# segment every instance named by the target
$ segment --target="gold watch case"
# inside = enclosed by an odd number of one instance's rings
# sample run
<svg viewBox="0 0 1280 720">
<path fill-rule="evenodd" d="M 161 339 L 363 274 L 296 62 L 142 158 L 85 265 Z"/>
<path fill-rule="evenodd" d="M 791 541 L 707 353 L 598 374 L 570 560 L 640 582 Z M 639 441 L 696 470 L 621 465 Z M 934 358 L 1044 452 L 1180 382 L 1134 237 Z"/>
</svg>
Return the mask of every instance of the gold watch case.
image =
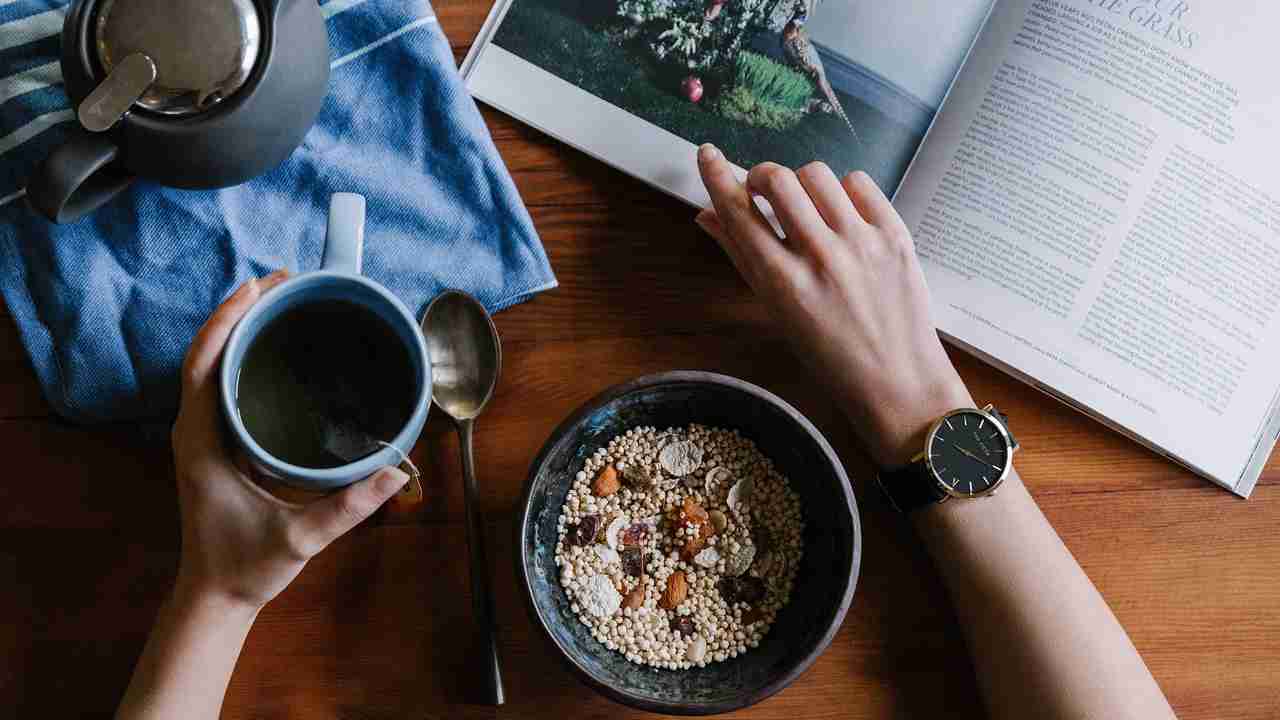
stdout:
<svg viewBox="0 0 1280 720">
<path fill-rule="evenodd" d="M 1020 447 L 1009 432 L 1003 420 L 995 414 L 995 407 L 989 404 L 981 409 L 967 408 L 958 408 L 938 418 L 930 427 L 925 439 L 924 448 L 911 462 L 924 462 L 943 497 L 940 502 L 944 502 L 952 498 L 973 499 L 992 496 L 997 492 L 1012 470 L 1013 456 Z M 945 422 L 956 415 L 965 413 L 982 415 L 993 424 L 1005 441 L 1009 451 L 1004 467 L 1000 475 L 990 487 L 980 492 L 971 494 L 957 491 L 951 488 L 935 470 L 929 449 L 933 446 L 936 434 Z"/>
</svg>

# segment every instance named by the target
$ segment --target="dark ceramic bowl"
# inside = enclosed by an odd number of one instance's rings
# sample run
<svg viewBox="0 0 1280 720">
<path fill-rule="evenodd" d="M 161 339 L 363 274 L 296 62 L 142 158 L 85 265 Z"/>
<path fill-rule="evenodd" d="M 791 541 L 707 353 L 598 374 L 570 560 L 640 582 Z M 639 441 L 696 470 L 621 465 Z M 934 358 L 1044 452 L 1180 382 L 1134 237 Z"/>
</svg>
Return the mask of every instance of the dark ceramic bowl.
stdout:
<svg viewBox="0 0 1280 720">
<path fill-rule="evenodd" d="M 803 673 L 830 644 L 852 601 L 861 553 L 861 530 L 854 497 L 843 466 L 823 436 L 791 406 L 762 388 L 722 375 L 699 372 L 674 372 L 646 377 L 608 390 L 582 407 L 556 429 L 534 463 L 523 494 L 517 528 L 517 574 L 535 621 L 578 675 L 589 685 L 619 703 L 654 712 L 687 715 L 718 714 L 754 704 L 781 690 Z M 558 516 L 574 477 L 591 453 L 631 427 L 647 425 L 660 429 L 692 423 L 735 429 L 755 442 L 789 479 L 801 498 L 805 522 L 804 553 L 792 597 L 759 647 L 731 660 L 683 671 L 659 670 L 631 663 L 598 642 L 571 611 L 554 562 Z"/>
</svg>

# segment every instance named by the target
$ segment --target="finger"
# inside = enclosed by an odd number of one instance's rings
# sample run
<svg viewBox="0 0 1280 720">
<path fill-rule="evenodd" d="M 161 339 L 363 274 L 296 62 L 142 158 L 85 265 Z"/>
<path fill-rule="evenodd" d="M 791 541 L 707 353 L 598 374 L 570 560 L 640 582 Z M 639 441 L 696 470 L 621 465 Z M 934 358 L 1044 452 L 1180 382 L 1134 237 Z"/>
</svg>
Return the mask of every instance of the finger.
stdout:
<svg viewBox="0 0 1280 720">
<path fill-rule="evenodd" d="M 184 380 L 191 386 L 197 385 L 206 380 L 216 366 L 226 342 L 235 326 L 263 294 L 288 278 L 288 270 L 279 270 L 261 279 L 252 279 L 235 291 L 211 316 L 197 333 L 188 352 L 184 366 Z"/>
<path fill-rule="evenodd" d="M 699 212 L 695 219 L 695 223 L 709 235 L 722 244 L 728 241 L 726 231 L 716 214 L 714 209 L 708 208 Z"/>
<path fill-rule="evenodd" d="M 716 215 L 724 230 L 722 245 L 739 270 L 749 282 L 759 275 L 783 266 L 794 260 L 756 206 L 745 186 L 740 182 L 726 159 L 713 145 L 702 145 L 698 154 L 700 174 L 713 203 Z"/>
<path fill-rule="evenodd" d="M 840 232 L 850 229 L 864 222 L 851 202 L 849 196 L 832 170 L 824 162 L 812 162 L 796 171 L 797 178 L 813 202 L 826 224 L 833 230 Z"/>
<path fill-rule="evenodd" d="M 281 270 L 260 279 L 251 280 L 239 288 L 220 306 L 197 334 L 184 362 L 180 409 L 174 432 L 175 438 L 193 434 L 194 446 L 215 453 L 221 450 L 217 403 L 219 385 L 211 380 L 227 338 L 235 325 L 262 294 L 289 278 L 287 271 Z"/>
<path fill-rule="evenodd" d="M 821 241 L 827 236 L 828 227 L 794 172 L 776 163 L 764 162 L 751 169 L 746 182 L 748 190 L 765 198 L 773 209 L 786 236 L 797 249 L 808 248 Z"/>
<path fill-rule="evenodd" d="M 861 217 L 871 224 L 882 229 L 898 229 L 905 230 L 905 225 L 896 210 L 880 188 L 866 172 L 856 171 L 845 176 L 842 181 L 843 187 Z"/>
<path fill-rule="evenodd" d="M 312 503 L 300 510 L 299 524 L 302 536 L 306 538 L 309 547 L 317 552 L 356 526 L 370 516 L 388 500 L 401 490 L 409 480 L 408 475 L 396 468 L 386 467 L 362 481 L 353 484 L 334 494 Z"/>
</svg>

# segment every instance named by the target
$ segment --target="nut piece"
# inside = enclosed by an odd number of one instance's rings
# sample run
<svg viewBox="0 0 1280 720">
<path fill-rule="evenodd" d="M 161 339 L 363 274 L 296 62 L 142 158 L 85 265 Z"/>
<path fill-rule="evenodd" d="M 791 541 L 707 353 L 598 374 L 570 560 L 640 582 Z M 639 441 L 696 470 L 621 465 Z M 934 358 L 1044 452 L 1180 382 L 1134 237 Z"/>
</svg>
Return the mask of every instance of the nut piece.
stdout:
<svg viewBox="0 0 1280 720">
<path fill-rule="evenodd" d="M 727 517 L 721 510 L 712 510 L 709 514 L 710 524 L 716 533 L 722 533 L 727 526 Z"/>
<path fill-rule="evenodd" d="M 605 567 L 620 563 L 621 558 L 617 551 L 604 545 L 594 545 L 593 549 L 598 558 L 602 561 Z"/>
<path fill-rule="evenodd" d="M 727 468 L 720 466 L 707 471 L 705 478 L 705 489 L 708 494 L 714 497 L 717 489 L 723 486 L 732 486 L 735 481 L 733 474 Z"/>
<path fill-rule="evenodd" d="M 609 577 L 602 575 L 595 575 L 586 582 L 582 599 L 582 603 L 586 611 L 590 614 L 597 617 L 605 617 L 616 613 L 621 605 L 622 597 L 613 584 Z"/>
<path fill-rule="evenodd" d="M 683 477 L 692 473 L 701 466 L 704 452 L 702 448 L 694 443 L 687 441 L 675 441 L 665 446 L 659 453 L 659 462 L 664 471 L 675 477 Z"/>
<path fill-rule="evenodd" d="M 642 576 L 641 582 L 626 595 L 622 603 L 622 608 L 636 609 L 640 608 L 643 604 L 645 597 L 644 579 Z"/>
<path fill-rule="evenodd" d="M 693 638 L 688 647 L 686 657 L 692 663 L 700 663 L 705 658 L 707 649 L 707 642 L 700 636 Z"/>
<path fill-rule="evenodd" d="M 607 465 L 596 477 L 592 485 L 592 493 L 598 497 L 607 497 L 617 492 L 621 487 L 616 468 L 612 465 Z"/>
<path fill-rule="evenodd" d="M 673 610 L 677 607 L 687 598 L 688 590 L 688 585 L 684 571 L 677 570 L 668 577 L 666 589 L 659 600 L 659 606 L 664 609 Z"/>
<path fill-rule="evenodd" d="M 710 569 L 715 567 L 721 559 L 721 556 L 715 547 L 707 547 L 696 554 L 692 559 L 693 563 L 701 567 Z"/>
<path fill-rule="evenodd" d="M 613 519 L 609 524 L 606 530 L 605 535 L 606 542 L 609 547 L 615 549 L 619 548 L 620 538 L 620 534 L 629 524 L 629 520 L 624 516 L 620 516 Z"/>
<path fill-rule="evenodd" d="M 732 512 L 739 515 L 743 514 L 746 507 L 750 502 L 750 498 L 754 490 L 754 484 L 750 478 L 738 481 L 729 491 L 726 502 Z"/>
</svg>

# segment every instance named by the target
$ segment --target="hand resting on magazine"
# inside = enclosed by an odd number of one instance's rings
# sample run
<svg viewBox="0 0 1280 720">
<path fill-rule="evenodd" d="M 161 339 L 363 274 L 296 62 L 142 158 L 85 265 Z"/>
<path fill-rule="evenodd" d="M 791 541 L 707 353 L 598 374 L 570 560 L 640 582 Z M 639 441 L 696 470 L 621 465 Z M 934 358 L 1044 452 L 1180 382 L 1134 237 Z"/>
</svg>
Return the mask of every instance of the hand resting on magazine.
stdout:
<svg viewBox="0 0 1280 720">
<path fill-rule="evenodd" d="M 821 162 L 793 171 L 768 162 L 752 169 L 744 185 L 719 151 L 705 145 L 699 152 L 700 171 L 714 206 L 698 214 L 697 223 L 718 240 L 744 278 L 789 334 L 799 357 L 844 408 L 878 466 L 902 465 L 923 445 L 926 428 L 943 413 L 975 404 L 942 348 L 931 317 L 929 295 L 907 228 L 887 198 L 864 172 L 839 179 Z M 1015 470 L 994 497 L 940 503 L 910 516 L 945 582 L 974 659 L 976 675 L 992 717 L 1009 718 L 1144 720 L 1174 717 L 1172 709 L 1116 618 L 1033 500 Z M 780 239 L 754 204 L 753 195 L 763 196 L 774 210 L 786 237 Z"/>
</svg>

